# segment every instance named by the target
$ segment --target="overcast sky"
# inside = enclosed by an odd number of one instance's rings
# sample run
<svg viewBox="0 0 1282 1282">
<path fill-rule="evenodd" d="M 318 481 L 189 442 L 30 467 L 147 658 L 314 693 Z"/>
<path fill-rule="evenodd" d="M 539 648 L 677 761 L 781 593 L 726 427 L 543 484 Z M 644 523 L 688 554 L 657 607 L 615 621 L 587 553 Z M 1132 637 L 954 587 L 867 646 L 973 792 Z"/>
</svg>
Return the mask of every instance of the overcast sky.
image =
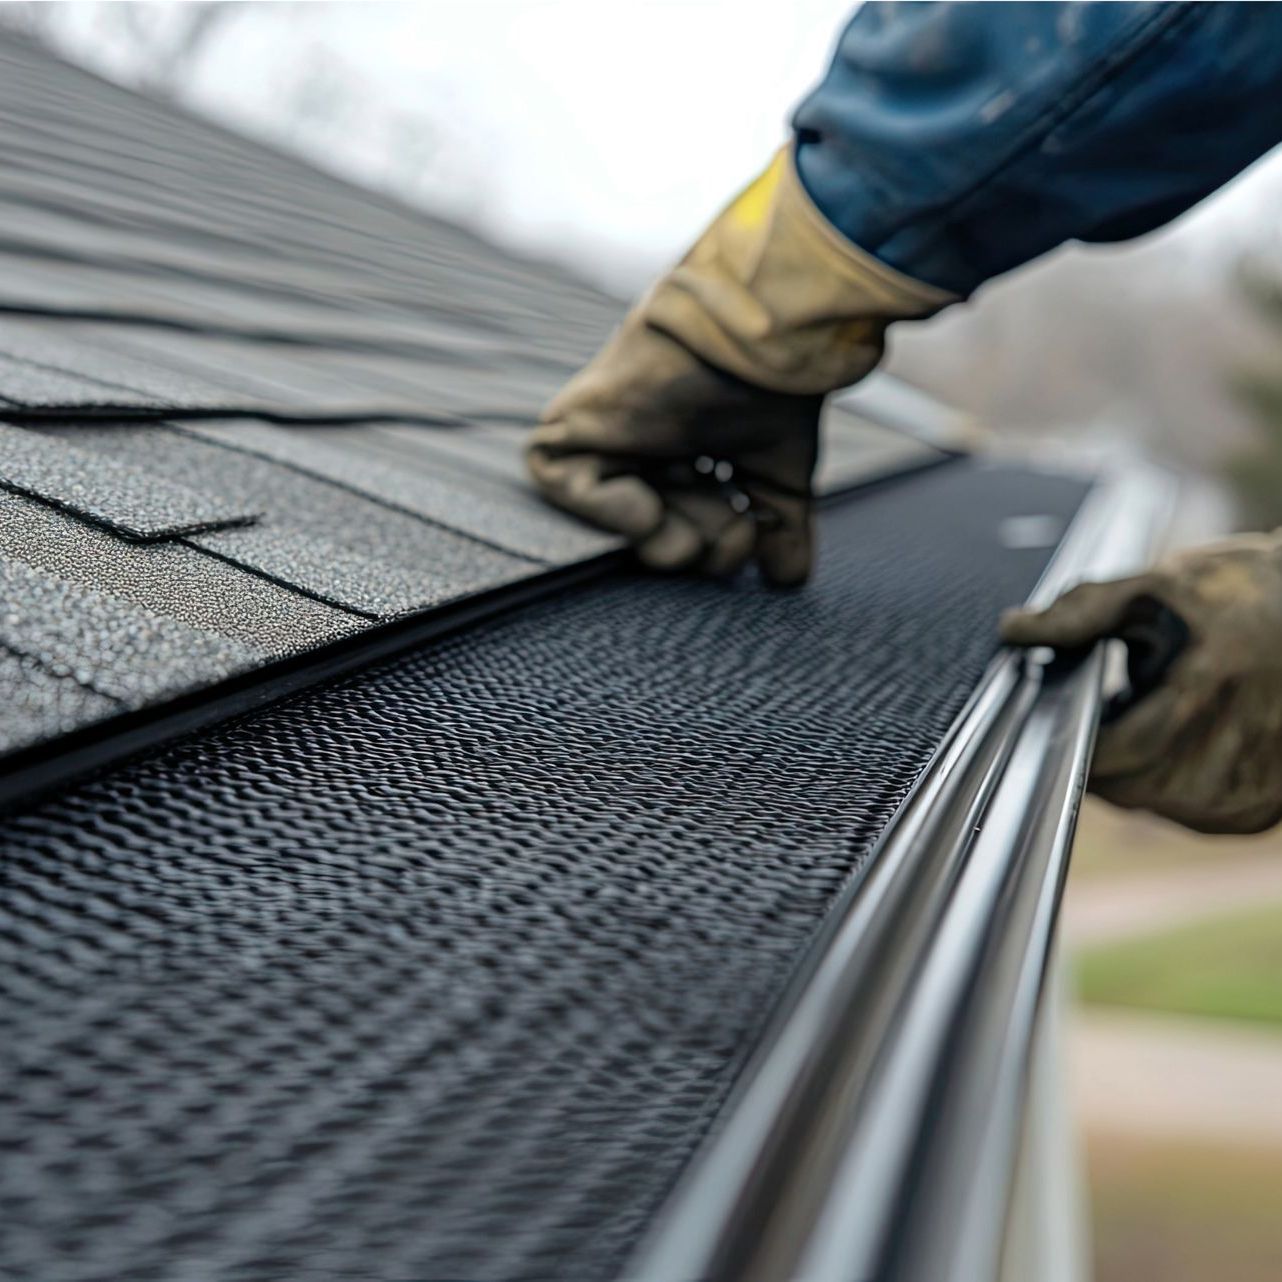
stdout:
<svg viewBox="0 0 1282 1282">
<path fill-rule="evenodd" d="M 785 138 L 789 109 L 821 73 L 849 7 L 843 0 L 427 0 L 421 3 L 253 3 L 228 6 L 196 57 L 169 85 L 179 98 L 249 130 L 288 142 L 323 163 L 469 220 L 506 241 L 571 260 L 617 284 L 632 285 L 673 254 Z M 185 21 L 183 6 L 74 3 L 48 5 L 53 33 L 66 50 L 128 81 L 164 79 L 163 49 Z"/>
<path fill-rule="evenodd" d="M 190 5 L 159 3 L 98 4 L 73 1 L 44 6 L 43 16 L 64 48 L 128 81 L 146 80 L 243 129 L 277 139 L 342 172 L 395 191 L 473 224 L 502 240 L 570 262 L 613 285 L 630 289 L 676 254 L 784 137 L 790 108 L 821 75 L 838 32 L 853 8 L 846 0 L 422 0 L 418 3 L 246 3 L 225 5 L 192 62 L 170 67 L 165 56 L 189 20 Z M 1214 265 L 1272 234 L 1282 202 L 1282 164 L 1275 159 L 1166 236 L 1192 260 Z"/>
</svg>

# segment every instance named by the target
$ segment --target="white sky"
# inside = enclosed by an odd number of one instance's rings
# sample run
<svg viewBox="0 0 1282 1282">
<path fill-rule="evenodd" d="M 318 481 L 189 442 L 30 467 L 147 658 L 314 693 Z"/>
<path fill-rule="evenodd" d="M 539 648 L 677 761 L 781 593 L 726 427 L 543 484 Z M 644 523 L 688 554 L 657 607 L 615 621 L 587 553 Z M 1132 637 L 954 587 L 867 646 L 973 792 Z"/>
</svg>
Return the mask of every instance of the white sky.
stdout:
<svg viewBox="0 0 1282 1282">
<path fill-rule="evenodd" d="M 352 176 L 400 191 L 520 246 L 572 261 L 615 284 L 631 286 L 679 250 L 730 194 L 759 168 L 784 136 L 790 108 L 819 77 L 850 7 L 848 0 L 428 0 L 413 4 L 367 0 L 363 3 L 252 3 L 235 6 L 212 34 L 195 67 L 174 86 L 178 97 L 241 127 L 288 143 Z M 118 4 L 63 3 L 55 26 L 61 42 L 83 60 L 128 80 L 156 72 L 154 51 L 122 29 Z M 145 21 L 160 28 L 175 5 L 145 4 Z"/>
<path fill-rule="evenodd" d="M 854 7 L 848 0 L 448 0 L 230 4 L 193 66 L 174 73 L 169 88 L 181 99 L 246 130 L 286 144 L 341 172 L 424 203 L 508 243 L 574 264 L 591 276 L 629 290 L 674 256 L 784 138 L 789 111 L 822 74 L 837 34 Z M 125 4 L 66 0 L 46 7 L 64 49 L 127 81 L 164 79 L 165 31 L 182 27 L 184 6 L 162 0 Z M 1248 244 L 1277 243 L 1282 203 L 1282 158 L 1274 157 L 1165 235 L 1183 266 L 1219 272 Z"/>
</svg>

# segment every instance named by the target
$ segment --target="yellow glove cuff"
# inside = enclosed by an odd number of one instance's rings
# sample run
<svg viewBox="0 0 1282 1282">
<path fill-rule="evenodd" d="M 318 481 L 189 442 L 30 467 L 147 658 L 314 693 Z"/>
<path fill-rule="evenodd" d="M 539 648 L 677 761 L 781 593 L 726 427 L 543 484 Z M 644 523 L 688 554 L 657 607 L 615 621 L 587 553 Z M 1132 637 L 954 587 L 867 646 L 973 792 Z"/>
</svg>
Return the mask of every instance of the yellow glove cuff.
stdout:
<svg viewBox="0 0 1282 1282">
<path fill-rule="evenodd" d="M 857 381 L 874 367 L 883 351 L 885 327 L 893 320 L 928 317 L 956 300 L 957 296 L 905 276 L 858 249 L 825 220 L 799 182 L 790 146 L 779 151 L 767 169 L 723 211 L 673 271 L 659 281 L 640 305 L 641 316 L 651 326 L 670 335 L 702 359 L 753 384 L 793 394 L 825 393 Z"/>
</svg>

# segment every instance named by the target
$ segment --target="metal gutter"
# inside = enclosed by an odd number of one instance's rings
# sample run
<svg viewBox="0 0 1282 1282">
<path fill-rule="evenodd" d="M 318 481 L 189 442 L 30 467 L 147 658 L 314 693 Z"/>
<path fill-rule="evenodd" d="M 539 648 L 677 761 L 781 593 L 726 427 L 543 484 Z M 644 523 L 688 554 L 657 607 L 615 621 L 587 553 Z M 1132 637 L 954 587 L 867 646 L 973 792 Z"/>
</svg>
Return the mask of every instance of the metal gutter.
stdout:
<svg viewBox="0 0 1282 1282">
<path fill-rule="evenodd" d="M 836 903 L 714 1134 L 675 1191 L 627 1276 L 647 1282 L 855 1282 L 874 1278 L 894 1282 L 979 1282 L 996 1277 L 1025 1095 L 1028 1055 L 1080 798 L 1102 698 L 1106 648 L 1061 672 L 1009 651 L 997 657 L 860 877 Z M 1122 575 L 1143 563 L 1168 494 L 1166 485 L 1136 473 L 1094 489 L 1029 601 L 1043 604 L 1079 578 Z"/>
</svg>

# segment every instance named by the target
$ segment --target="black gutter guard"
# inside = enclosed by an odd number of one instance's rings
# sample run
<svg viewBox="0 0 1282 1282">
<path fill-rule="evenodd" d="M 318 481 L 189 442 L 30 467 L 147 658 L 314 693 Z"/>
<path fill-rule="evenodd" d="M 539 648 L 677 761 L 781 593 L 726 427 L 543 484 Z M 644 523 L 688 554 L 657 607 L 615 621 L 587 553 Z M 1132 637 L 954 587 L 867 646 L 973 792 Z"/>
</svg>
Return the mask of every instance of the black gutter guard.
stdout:
<svg viewBox="0 0 1282 1282">
<path fill-rule="evenodd" d="M 980 1282 L 997 1277 L 1023 1113 L 1029 1055 L 1073 833 L 1102 700 L 1106 650 L 1102 645 L 1064 672 L 1007 651 L 996 659 L 859 879 L 830 914 L 716 1132 L 679 1186 L 627 1275 L 641 1282 L 775 1282 L 803 1278 L 808 1282 Z M 1126 573 L 1144 562 L 1165 510 L 1167 486 L 1148 475 L 1118 478 L 1092 492 L 1029 601 L 1043 605 L 1074 581 Z"/>
<path fill-rule="evenodd" d="M 1028 594 L 1089 486 L 1027 467 L 959 462 L 829 508 L 819 517 L 826 555 L 804 593 L 618 572 L 249 711 L 14 810 L 3 822 L 0 1003 L 6 1160 L 0 1164 L 0 1202 L 8 1216 L 0 1273 L 47 1282 L 191 1282 L 332 1282 L 446 1279 L 616 1282 L 725 1110 L 812 945 L 869 861 L 994 656 L 996 611 Z M 894 991 L 908 985 L 950 887 L 943 887 L 903 946 Z M 1024 709 L 1013 670 L 994 701 L 1009 708 L 983 748 L 1004 760 Z"/>
</svg>

